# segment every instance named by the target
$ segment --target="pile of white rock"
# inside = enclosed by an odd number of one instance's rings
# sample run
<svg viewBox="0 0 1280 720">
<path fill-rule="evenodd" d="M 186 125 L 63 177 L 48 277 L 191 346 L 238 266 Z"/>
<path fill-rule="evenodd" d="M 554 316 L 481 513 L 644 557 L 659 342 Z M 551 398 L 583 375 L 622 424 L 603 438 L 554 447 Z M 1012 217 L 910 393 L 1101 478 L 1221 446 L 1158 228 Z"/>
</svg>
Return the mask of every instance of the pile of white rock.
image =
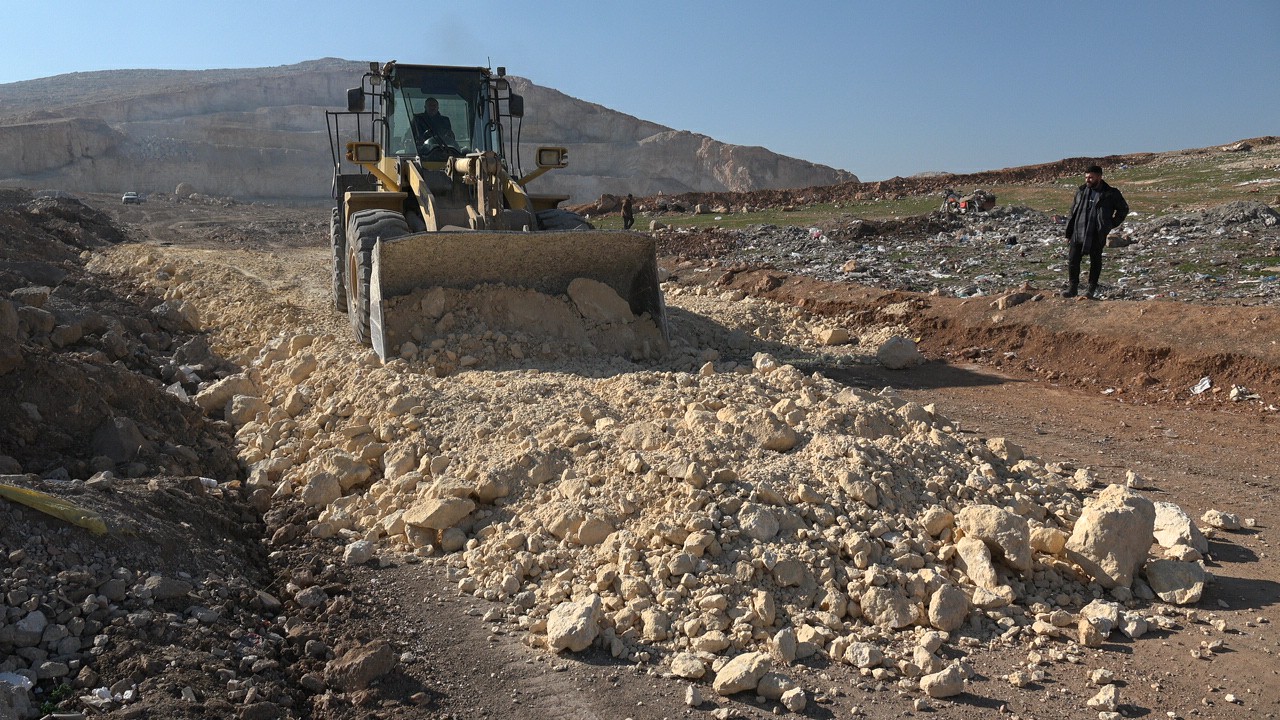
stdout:
<svg viewBox="0 0 1280 720">
<path fill-rule="evenodd" d="M 332 336 L 282 334 L 259 350 L 245 372 L 207 388 L 195 402 L 236 424 L 240 455 L 259 504 L 291 500 L 321 510 L 308 531 L 360 563 L 384 553 L 411 553 L 447 563 L 461 590 L 501 605 L 500 616 L 540 648 L 574 652 L 595 646 L 637 662 L 660 664 L 681 678 L 709 678 L 720 694 L 750 690 L 798 706 L 795 682 L 777 669 L 818 655 L 852 665 L 868 677 L 940 697 L 962 692 L 971 670 L 953 655 L 980 644 L 1099 646 L 1113 631 L 1139 637 L 1150 622 L 1169 624 L 1166 616 L 1142 610 L 1148 602 L 1195 603 L 1208 579 L 1203 567 L 1204 539 L 1183 511 L 1118 484 L 1095 493 L 1088 470 L 1036 462 L 1009 440 L 967 438 L 932 407 L 904 401 L 890 390 L 872 394 L 801 372 L 763 352 L 744 362 L 719 361 L 721 350 L 676 339 L 682 368 L 691 357 L 710 358 L 693 371 L 604 360 L 592 367 L 579 358 L 562 370 L 546 364 L 552 349 L 535 368 L 439 373 L 420 362 L 388 361 Z M 793 334 L 799 317 L 781 310 L 746 343 Z M 494 336 L 453 327 L 452 339 L 491 344 Z M 723 329 L 740 327 L 731 316 L 711 319 Z"/>
<path fill-rule="evenodd" d="M 493 367 L 556 354 L 571 356 L 619 356 L 638 360 L 659 356 L 667 347 L 661 328 L 647 315 L 636 317 L 628 304 L 608 284 L 580 277 L 569 284 L 566 295 L 555 297 L 527 289 L 492 284 L 463 290 L 439 287 L 418 290 L 387 302 L 384 316 L 387 332 L 398 357 L 430 366 L 442 374 L 476 366 Z"/>
</svg>

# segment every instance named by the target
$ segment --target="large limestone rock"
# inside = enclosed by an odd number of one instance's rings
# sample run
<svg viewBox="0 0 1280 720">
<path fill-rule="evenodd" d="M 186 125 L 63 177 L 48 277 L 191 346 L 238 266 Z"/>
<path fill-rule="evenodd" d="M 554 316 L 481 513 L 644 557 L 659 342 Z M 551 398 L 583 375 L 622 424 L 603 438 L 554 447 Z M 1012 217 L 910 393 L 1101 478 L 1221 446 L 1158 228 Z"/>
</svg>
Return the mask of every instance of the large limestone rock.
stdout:
<svg viewBox="0 0 1280 720">
<path fill-rule="evenodd" d="M 1032 548 L 1037 551 L 1051 555 L 1058 555 L 1062 553 L 1065 547 L 1067 537 L 1062 531 L 1055 528 L 1038 525 L 1031 529 L 1030 540 Z"/>
<path fill-rule="evenodd" d="M 977 538 L 967 537 L 961 539 L 956 543 L 957 558 L 957 566 L 967 574 L 972 582 L 982 589 L 994 590 L 1001 585 L 999 578 L 991 559 L 991 552 L 988 546 Z"/>
<path fill-rule="evenodd" d="M 242 373 L 223 378 L 196 394 L 195 403 L 206 413 L 224 410 L 233 398 L 238 395 L 257 396 L 260 392 L 252 379 Z"/>
<path fill-rule="evenodd" d="M 325 681 L 329 686 L 342 691 L 355 691 L 365 689 L 377 679 L 395 668 L 398 655 L 390 643 L 380 640 L 368 645 L 355 648 L 329 662 L 325 670 Z"/>
<path fill-rule="evenodd" d="M 1098 711 L 1100 716 L 1106 713 L 1112 713 L 1116 711 L 1120 704 L 1120 692 L 1118 686 L 1114 684 L 1108 684 L 1098 691 L 1096 695 L 1087 700 L 1086 705 L 1089 709 Z"/>
<path fill-rule="evenodd" d="M 616 323 L 623 324 L 633 322 L 635 318 L 627 301 L 620 297 L 614 289 L 604 283 L 586 278 L 575 278 L 568 286 L 567 293 L 582 316 L 592 321 L 600 323 Z"/>
<path fill-rule="evenodd" d="M 743 534 L 753 539 L 761 541 L 767 541 L 773 538 L 779 532 L 780 524 L 776 514 L 768 508 L 754 503 L 746 503 L 739 514 L 739 525 Z"/>
<path fill-rule="evenodd" d="M 953 527 L 955 519 L 952 512 L 938 505 L 934 505 L 924 511 L 921 517 L 921 522 L 926 532 L 933 537 L 938 537 L 946 530 Z"/>
<path fill-rule="evenodd" d="M 970 610 L 968 597 L 959 587 L 952 585 L 943 585 L 936 590 L 930 598 L 928 609 L 928 616 L 930 624 L 936 629 L 949 632 L 958 628 L 964 623 L 968 616 Z"/>
<path fill-rule="evenodd" d="M 26 718 L 40 716 L 34 710 L 29 690 L 31 683 L 30 678 L 12 673 L 0 673 L 0 718 Z"/>
<path fill-rule="evenodd" d="M 146 439 L 141 430 L 133 420 L 127 417 L 107 418 L 93 433 L 90 447 L 94 456 L 106 456 L 116 463 L 133 461 L 142 452 L 149 452 L 153 444 Z"/>
<path fill-rule="evenodd" d="M 1135 574 L 1144 562 L 1152 542 L 1156 511 L 1152 502 L 1122 485 L 1110 485 L 1095 499 L 1087 503 L 1076 524 L 1066 546 L 1067 557 L 1106 588 L 1129 587 Z"/>
<path fill-rule="evenodd" d="M 1233 531 L 1241 529 L 1242 525 L 1239 515 L 1214 509 L 1210 509 L 1204 513 L 1201 519 L 1207 525 L 1211 527 L 1223 530 Z"/>
<path fill-rule="evenodd" d="M 1160 501 L 1153 503 L 1156 511 L 1153 537 L 1163 548 L 1172 548 L 1179 545 L 1189 546 L 1203 553 L 1208 552 L 1208 541 L 1189 515 L 1180 507 L 1173 503 Z"/>
<path fill-rule="evenodd" d="M 907 369 L 921 364 L 926 360 L 919 351 L 915 342 L 909 339 L 898 336 L 894 336 L 885 341 L 877 350 L 877 358 L 882 365 L 889 369 Z"/>
<path fill-rule="evenodd" d="M 573 652 L 579 652 L 589 647 L 599 633 L 599 617 L 602 601 L 599 595 L 594 594 L 580 601 L 562 603 L 552 610 L 547 620 L 547 637 L 549 647 L 556 651 L 567 650 Z"/>
<path fill-rule="evenodd" d="M 920 689 L 931 697 L 936 698 L 950 697 L 964 692 L 966 675 L 962 667 L 956 664 L 952 664 L 940 672 L 924 675 L 920 681 Z"/>
<path fill-rule="evenodd" d="M 906 627 L 917 620 L 916 606 L 900 592 L 895 589 L 887 587 L 872 587 L 863 594 L 860 601 L 864 619 L 873 624 L 895 629 Z"/>
<path fill-rule="evenodd" d="M 740 692 L 756 689 L 760 681 L 771 668 L 772 662 L 768 654 L 761 652 L 742 653 L 728 662 L 718 671 L 713 682 L 713 688 L 720 696 L 728 696 Z"/>
<path fill-rule="evenodd" d="M 706 665 L 695 653 L 683 652 L 675 655 L 671 661 L 671 672 L 678 677 L 695 680 L 703 677 L 706 673 Z"/>
<path fill-rule="evenodd" d="M 1147 564 L 1144 570 L 1148 584 L 1160 599 L 1173 604 L 1185 605 L 1197 603 L 1203 594 L 1206 576 L 1203 565 L 1197 562 L 1181 562 L 1169 560 L 1158 560 Z"/>
<path fill-rule="evenodd" d="M 1117 603 L 1100 600 L 1094 600 L 1080 610 L 1080 618 L 1088 622 L 1105 638 L 1115 629 L 1120 627 L 1122 615 L 1122 609 Z"/>
<path fill-rule="evenodd" d="M 445 530 L 454 526 L 473 511 L 476 507 L 475 503 L 468 498 L 428 498 L 421 501 L 406 511 L 403 516 L 404 522 L 408 525 L 435 530 Z"/>
<path fill-rule="evenodd" d="M 1030 539 L 1030 529 L 1026 519 L 1007 510 L 993 505 L 976 505 L 963 508 L 957 517 L 957 523 L 967 536 L 981 540 L 1011 568 L 1025 572 L 1031 568 L 1033 554 Z"/>
<path fill-rule="evenodd" d="M 790 677 L 776 672 L 768 672 L 759 682 L 756 689 L 757 695 L 768 700 L 780 700 L 786 692 L 798 687 Z"/>
<path fill-rule="evenodd" d="M 864 642 L 854 642 L 848 646 L 843 656 L 846 663 L 860 669 L 869 669 L 880 665 L 884 658 L 883 652 L 878 646 Z"/>
</svg>

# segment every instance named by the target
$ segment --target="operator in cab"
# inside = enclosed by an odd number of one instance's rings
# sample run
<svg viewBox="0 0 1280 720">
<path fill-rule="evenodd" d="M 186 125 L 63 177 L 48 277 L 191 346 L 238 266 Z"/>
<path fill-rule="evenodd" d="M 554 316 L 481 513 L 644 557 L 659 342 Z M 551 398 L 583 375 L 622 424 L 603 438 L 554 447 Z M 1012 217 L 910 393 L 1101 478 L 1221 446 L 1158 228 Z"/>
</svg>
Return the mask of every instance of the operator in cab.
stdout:
<svg viewBox="0 0 1280 720">
<path fill-rule="evenodd" d="M 420 145 L 432 140 L 439 144 L 456 147 L 456 141 L 449 117 L 440 113 L 438 100 L 433 97 L 428 97 L 425 104 L 425 112 L 414 115 L 413 130 L 415 137 Z"/>
</svg>

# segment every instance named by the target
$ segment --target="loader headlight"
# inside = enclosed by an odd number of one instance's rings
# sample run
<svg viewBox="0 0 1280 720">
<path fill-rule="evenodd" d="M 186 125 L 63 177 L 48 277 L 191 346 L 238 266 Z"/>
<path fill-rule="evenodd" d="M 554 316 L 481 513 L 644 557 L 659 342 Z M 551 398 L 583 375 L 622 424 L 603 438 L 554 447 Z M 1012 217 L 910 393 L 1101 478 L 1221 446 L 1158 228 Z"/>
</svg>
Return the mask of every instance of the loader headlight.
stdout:
<svg viewBox="0 0 1280 720">
<path fill-rule="evenodd" d="M 379 162 L 381 158 L 381 148 L 377 143 L 363 142 L 352 142 L 347 144 L 347 159 L 352 162 L 359 164 L 371 164 Z"/>
<path fill-rule="evenodd" d="M 536 152 L 536 162 L 538 167 L 561 168 L 567 166 L 567 149 L 560 147 L 539 147 Z"/>
</svg>

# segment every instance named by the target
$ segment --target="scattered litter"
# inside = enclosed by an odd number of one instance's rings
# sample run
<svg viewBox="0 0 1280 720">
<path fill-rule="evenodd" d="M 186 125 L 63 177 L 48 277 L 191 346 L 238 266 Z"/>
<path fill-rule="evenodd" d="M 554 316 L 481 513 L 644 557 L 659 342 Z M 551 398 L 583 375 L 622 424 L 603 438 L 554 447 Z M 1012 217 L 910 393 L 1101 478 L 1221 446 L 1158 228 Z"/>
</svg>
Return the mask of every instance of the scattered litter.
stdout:
<svg viewBox="0 0 1280 720">
<path fill-rule="evenodd" d="M 16 688 L 20 688 L 24 690 L 29 690 L 35 685 L 29 677 L 10 672 L 4 672 L 0 674 L 0 683 L 6 683 Z"/>
<path fill-rule="evenodd" d="M 1246 400 L 1261 400 L 1261 396 L 1257 393 L 1251 392 L 1247 387 L 1239 385 L 1232 385 L 1229 396 L 1232 401 L 1240 402 Z"/>
<path fill-rule="evenodd" d="M 716 231 L 729 241 L 719 260 L 767 263 L 780 270 L 828 280 L 956 297 L 995 295 L 1023 281 L 1043 283 L 1051 276 L 1054 283 L 1066 275 L 1060 223 L 1052 215 L 1020 206 L 999 206 L 985 212 L 966 214 L 941 212 L 900 221 L 834 220 L 818 226 L 778 226 L 766 224 Z M 1273 261 L 1244 261 L 1245 255 L 1234 257 L 1228 247 L 1242 247 L 1249 257 L 1269 259 L 1280 236 L 1280 216 L 1262 202 L 1242 202 L 1205 210 L 1162 216 L 1132 214 L 1111 238 L 1116 249 L 1113 267 L 1117 278 L 1129 276 L 1129 282 L 1105 288 L 1107 299 L 1205 301 L 1249 298 L 1271 306 L 1280 301 L 1280 284 L 1262 277 L 1276 273 Z M 847 261 L 856 261 L 856 271 L 840 271 Z"/>
<path fill-rule="evenodd" d="M 1191 394 L 1198 395 L 1210 389 L 1212 385 L 1210 377 L 1204 376 L 1197 384 L 1191 388 Z"/>
</svg>

